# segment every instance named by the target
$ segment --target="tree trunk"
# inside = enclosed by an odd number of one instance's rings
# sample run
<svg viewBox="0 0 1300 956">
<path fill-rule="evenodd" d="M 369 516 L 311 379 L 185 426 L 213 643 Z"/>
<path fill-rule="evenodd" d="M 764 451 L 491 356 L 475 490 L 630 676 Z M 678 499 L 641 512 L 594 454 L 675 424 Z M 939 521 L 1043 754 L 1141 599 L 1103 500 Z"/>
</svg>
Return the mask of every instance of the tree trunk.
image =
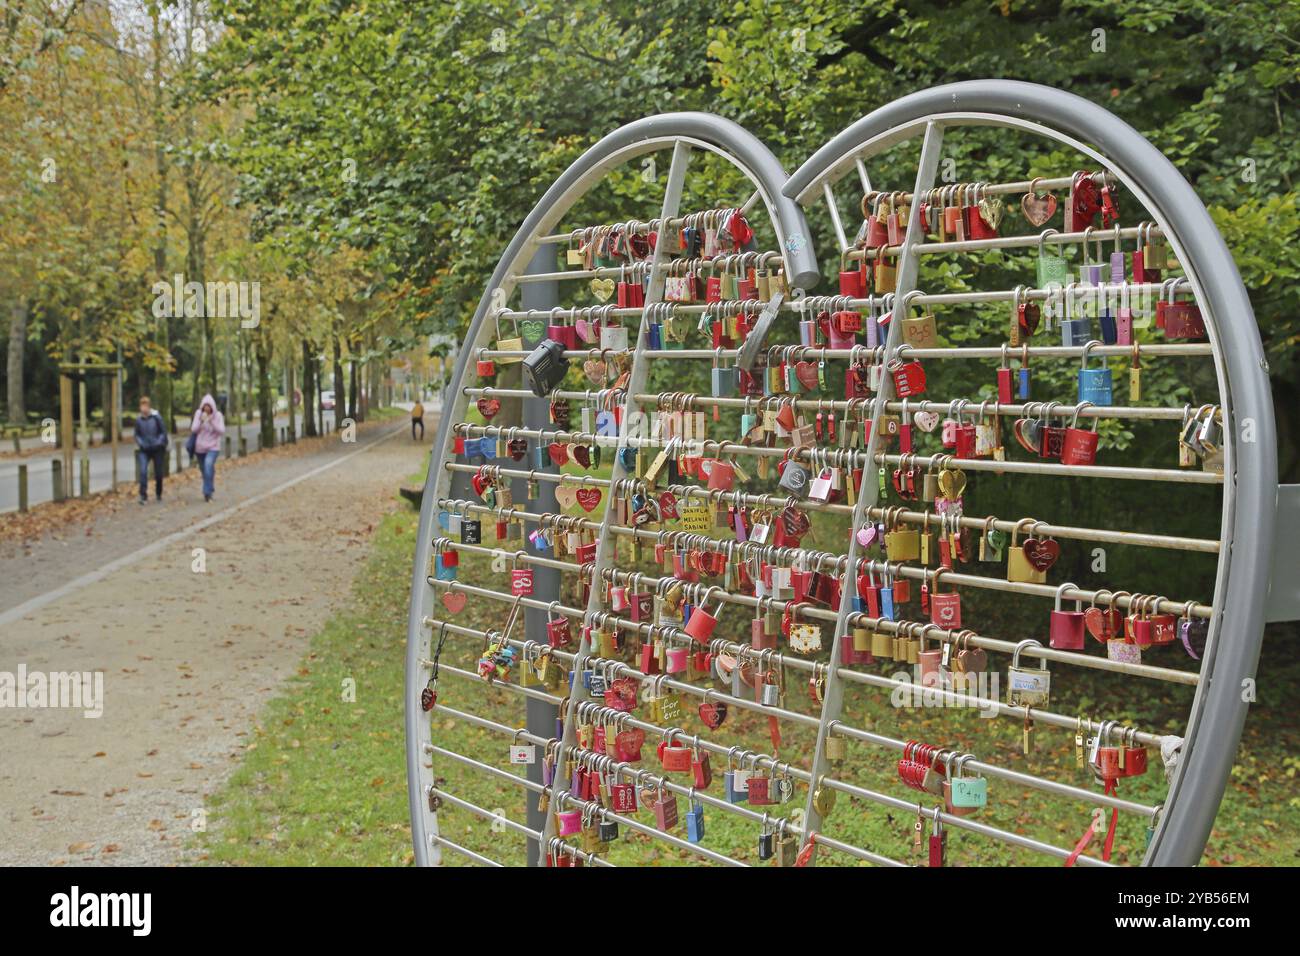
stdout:
<svg viewBox="0 0 1300 956">
<path fill-rule="evenodd" d="M 287 434 L 289 443 L 295 443 L 297 434 L 297 421 L 295 397 L 295 365 L 293 351 L 290 349 L 285 361 L 287 384 L 286 382 L 286 391 L 289 422 Z"/>
<path fill-rule="evenodd" d="M 25 347 L 27 331 L 28 306 L 25 300 L 18 299 L 11 304 L 8 336 L 6 409 L 8 421 L 13 424 L 26 425 L 25 389 L 24 372 Z"/>
<path fill-rule="evenodd" d="M 314 400 L 315 384 L 315 371 L 312 344 L 306 339 L 302 339 L 303 381 L 302 387 L 303 399 L 304 437 L 317 437 L 316 417 L 314 410 L 318 403 Z"/>
<path fill-rule="evenodd" d="M 259 330 L 256 336 L 256 344 L 255 349 L 258 368 L 258 397 L 260 428 L 260 444 L 262 448 L 271 448 L 275 446 L 275 432 L 274 409 L 270 376 L 270 369 L 272 357 L 272 348 L 268 333 Z"/>
<path fill-rule="evenodd" d="M 346 380 L 344 379 L 341 360 L 341 347 L 339 339 L 336 334 L 332 340 L 333 360 L 333 384 L 335 407 L 335 426 L 337 430 L 342 418 L 346 417 L 346 403 L 347 395 Z"/>
<path fill-rule="evenodd" d="M 358 398 L 358 362 L 354 360 L 349 363 L 349 397 L 348 416 L 355 422 L 361 422 L 363 419 Z"/>
<path fill-rule="evenodd" d="M 155 231 L 154 264 L 158 281 L 170 281 L 166 275 L 167 231 L 167 179 L 168 163 L 166 144 L 168 137 L 165 111 L 164 68 L 165 52 L 160 5 L 153 4 L 149 6 L 152 36 L 153 130 L 155 143 L 154 158 L 157 180 L 157 191 L 154 208 L 154 227 Z M 171 369 L 160 369 L 150 387 L 157 393 L 151 396 L 153 406 L 159 410 L 166 426 L 176 433 L 173 383 Z M 164 353 L 170 355 L 170 326 L 173 316 L 165 315 L 159 319 L 158 344 Z"/>
</svg>

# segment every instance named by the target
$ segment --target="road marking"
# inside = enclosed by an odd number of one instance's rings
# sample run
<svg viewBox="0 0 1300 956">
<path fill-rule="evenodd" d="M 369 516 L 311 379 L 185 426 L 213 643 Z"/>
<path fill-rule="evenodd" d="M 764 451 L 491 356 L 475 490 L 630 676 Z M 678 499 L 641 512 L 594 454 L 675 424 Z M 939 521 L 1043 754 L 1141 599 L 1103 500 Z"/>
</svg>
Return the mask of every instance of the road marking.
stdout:
<svg viewBox="0 0 1300 956">
<path fill-rule="evenodd" d="M 0 625 L 10 624 L 51 603 L 161 550 L 298 484 L 331 469 L 397 435 L 404 434 L 409 425 L 405 425 L 351 452 L 245 500 L 227 509 L 168 535 L 131 553 L 112 561 L 93 571 L 80 576 L 50 591 L 28 600 L 0 614 Z"/>
</svg>

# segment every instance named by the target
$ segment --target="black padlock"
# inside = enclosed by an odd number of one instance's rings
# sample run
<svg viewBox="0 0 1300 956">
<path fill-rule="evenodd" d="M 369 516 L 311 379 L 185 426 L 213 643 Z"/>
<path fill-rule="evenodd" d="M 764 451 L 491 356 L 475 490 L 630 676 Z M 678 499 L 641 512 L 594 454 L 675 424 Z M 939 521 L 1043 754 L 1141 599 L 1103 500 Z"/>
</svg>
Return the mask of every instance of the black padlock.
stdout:
<svg viewBox="0 0 1300 956">
<path fill-rule="evenodd" d="M 605 843 L 612 842 L 618 839 L 619 835 L 619 830 L 617 822 L 613 821 L 602 820 L 599 825 L 598 837 L 600 841 Z"/>
<path fill-rule="evenodd" d="M 774 835 L 770 832 L 765 832 L 760 835 L 758 846 L 758 855 L 760 860 L 767 860 L 772 858 L 774 854 Z"/>
<path fill-rule="evenodd" d="M 569 369 L 569 361 L 564 356 L 564 347 L 562 343 L 546 338 L 523 361 L 522 375 L 525 385 L 538 397 L 546 397 L 562 382 Z"/>
<path fill-rule="evenodd" d="M 476 544 L 481 543 L 481 521 L 477 519 L 462 518 L 461 525 L 461 543 L 472 544 Z"/>
</svg>

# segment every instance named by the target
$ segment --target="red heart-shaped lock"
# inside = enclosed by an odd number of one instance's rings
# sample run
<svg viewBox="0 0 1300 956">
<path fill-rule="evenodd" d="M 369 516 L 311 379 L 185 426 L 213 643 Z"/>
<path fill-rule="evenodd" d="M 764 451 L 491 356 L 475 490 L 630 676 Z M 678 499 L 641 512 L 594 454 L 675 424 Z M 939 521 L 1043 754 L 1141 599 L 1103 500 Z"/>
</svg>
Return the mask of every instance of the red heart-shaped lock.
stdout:
<svg viewBox="0 0 1300 956">
<path fill-rule="evenodd" d="M 728 710 L 727 705 L 723 703 L 709 701 L 700 705 L 698 709 L 698 714 L 702 722 L 710 729 L 715 730 L 722 725 L 726 718 Z"/>
<path fill-rule="evenodd" d="M 441 599 L 443 604 L 451 613 L 456 614 L 463 610 L 467 602 L 467 595 L 463 592 L 448 591 L 443 594 Z"/>
<path fill-rule="evenodd" d="M 500 411 L 501 405 L 500 401 L 496 399 L 479 399 L 476 404 L 477 409 L 485 420 L 490 420 Z"/>
<path fill-rule="evenodd" d="M 471 479 L 471 483 L 476 493 L 481 496 L 490 483 L 488 478 L 480 472 L 473 475 Z"/>
<path fill-rule="evenodd" d="M 576 501 L 583 510 L 589 513 L 599 504 L 602 494 L 600 489 L 596 488 L 579 488 L 576 493 Z"/>
<path fill-rule="evenodd" d="M 572 451 L 572 459 L 584 468 L 590 467 L 591 459 L 590 447 L 583 445 L 576 445 Z"/>
<path fill-rule="evenodd" d="M 569 459 L 568 447 L 564 444 L 556 442 L 549 445 L 548 449 L 551 460 L 557 466 L 563 466 Z"/>
<path fill-rule="evenodd" d="M 818 363 L 809 361 L 796 362 L 794 367 L 796 380 L 807 390 L 815 388 L 819 384 Z"/>
<path fill-rule="evenodd" d="M 1095 639 L 1103 643 L 1118 636 L 1121 619 L 1120 613 L 1116 610 L 1099 608 L 1094 606 L 1087 609 L 1084 613 L 1084 620 L 1085 626 Z"/>
<path fill-rule="evenodd" d="M 1059 543 L 1052 539 L 1028 538 L 1024 541 L 1023 550 L 1026 558 L 1032 567 L 1039 572 L 1045 572 L 1053 566 L 1059 556 L 1060 550 Z"/>
</svg>

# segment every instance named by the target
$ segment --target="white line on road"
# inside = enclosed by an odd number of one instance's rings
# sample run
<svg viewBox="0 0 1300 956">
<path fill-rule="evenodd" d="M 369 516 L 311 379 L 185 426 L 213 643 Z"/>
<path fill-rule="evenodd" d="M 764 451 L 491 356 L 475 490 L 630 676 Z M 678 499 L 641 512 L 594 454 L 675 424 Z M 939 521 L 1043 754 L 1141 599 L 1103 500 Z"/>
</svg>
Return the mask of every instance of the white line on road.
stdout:
<svg viewBox="0 0 1300 956">
<path fill-rule="evenodd" d="M 56 588 L 0 613 L 0 625 L 6 625 L 21 619 L 32 612 L 84 587 L 103 579 L 113 573 L 238 513 L 262 501 L 329 470 L 395 436 L 404 433 L 409 426 L 405 425 L 357 449 L 196 523 L 166 536 L 129 554 L 114 560 L 93 571 L 76 578 Z"/>
</svg>

